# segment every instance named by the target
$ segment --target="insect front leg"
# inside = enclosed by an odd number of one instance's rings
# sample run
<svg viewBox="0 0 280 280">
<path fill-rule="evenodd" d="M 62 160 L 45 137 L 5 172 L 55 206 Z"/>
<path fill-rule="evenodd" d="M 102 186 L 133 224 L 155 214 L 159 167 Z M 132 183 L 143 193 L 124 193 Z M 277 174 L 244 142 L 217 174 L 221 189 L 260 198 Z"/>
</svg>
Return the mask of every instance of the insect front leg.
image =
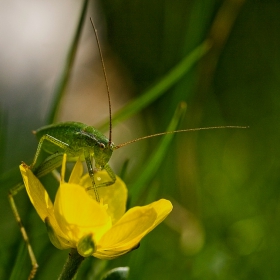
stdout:
<svg viewBox="0 0 280 280">
<path fill-rule="evenodd" d="M 94 177 L 95 170 L 93 169 L 92 162 L 92 158 L 89 153 L 85 151 L 85 159 L 89 174 L 90 178 L 91 178 L 92 184 L 96 199 L 97 202 L 100 202 L 99 195 L 97 191 L 97 188 Z"/>
<path fill-rule="evenodd" d="M 110 177 L 111 179 L 111 181 L 105 182 L 100 184 L 99 183 L 97 187 L 106 187 L 111 185 L 115 183 L 116 179 L 116 175 L 115 174 L 109 165 L 110 164 L 106 164 L 104 167 L 104 168 Z"/>
</svg>

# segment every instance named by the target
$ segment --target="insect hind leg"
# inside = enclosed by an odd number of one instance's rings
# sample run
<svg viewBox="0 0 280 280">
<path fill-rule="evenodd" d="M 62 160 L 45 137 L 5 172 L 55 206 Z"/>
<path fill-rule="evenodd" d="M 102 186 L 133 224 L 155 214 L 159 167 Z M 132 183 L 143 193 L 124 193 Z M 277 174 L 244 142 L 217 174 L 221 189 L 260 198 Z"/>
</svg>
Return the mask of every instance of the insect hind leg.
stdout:
<svg viewBox="0 0 280 280">
<path fill-rule="evenodd" d="M 29 238 L 25 229 L 23 225 L 18 211 L 14 200 L 14 196 L 22 189 L 25 187 L 24 186 L 23 184 L 18 184 L 17 186 L 10 190 L 8 197 L 14 215 L 19 226 L 24 240 L 27 246 L 28 252 L 31 261 L 32 267 L 32 268 L 29 275 L 28 280 L 33 279 L 35 275 L 38 268 L 38 264 L 36 258 L 29 240 Z"/>
</svg>

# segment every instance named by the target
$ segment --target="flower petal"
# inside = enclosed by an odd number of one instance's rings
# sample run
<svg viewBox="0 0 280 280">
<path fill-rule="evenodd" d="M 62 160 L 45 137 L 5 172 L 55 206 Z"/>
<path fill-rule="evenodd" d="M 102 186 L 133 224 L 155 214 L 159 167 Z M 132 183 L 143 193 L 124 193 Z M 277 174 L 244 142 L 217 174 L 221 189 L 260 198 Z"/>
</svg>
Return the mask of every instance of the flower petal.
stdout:
<svg viewBox="0 0 280 280">
<path fill-rule="evenodd" d="M 81 186 L 74 184 L 62 183 L 56 195 L 54 207 L 55 216 L 59 225 L 62 230 L 69 238 L 71 240 L 77 244 L 82 237 L 88 234 L 92 233 L 95 242 L 97 242 L 100 238 L 111 226 L 111 220 L 106 211 L 106 208 L 88 195 L 86 190 Z"/>
<path fill-rule="evenodd" d="M 172 204 L 167 200 L 162 199 L 146 206 L 140 207 L 135 207 L 126 212 L 124 216 L 107 232 L 106 232 L 97 245 L 97 251 L 92 255 L 102 259 L 110 259 L 126 253 L 134 249 L 145 235 L 149 232 L 156 226 L 169 214 L 172 209 Z"/>
<path fill-rule="evenodd" d="M 111 259 L 126 253 L 132 250 L 140 241 L 147 229 L 153 225 L 156 218 L 156 212 L 152 209 L 142 209 L 142 207 L 134 207 L 127 212 L 101 239 L 97 245 L 97 251 L 92 255 L 99 258 Z"/>
<path fill-rule="evenodd" d="M 73 168 L 73 169 L 70 176 L 68 183 L 79 184 L 80 182 L 80 180 L 83 174 L 83 166 L 81 161 L 79 160 L 78 160 Z"/>
<path fill-rule="evenodd" d="M 173 208 L 173 207 L 172 203 L 168 200 L 164 199 L 161 199 L 148 205 L 145 207 L 150 207 L 154 209 L 155 210 L 157 214 L 157 218 L 154 223 L 152 228 L 150 228 L 146 234 L 149 232 L 164 220 L 172 210 Z"/>
<path fill-rule="evenodd" d="M 52 244 L 57 248 L 61 250 L 64 249 L 73 248 L 76 246 L 68 240 L 66 235 L 63 234 L 61 230 L 58 226 L 57 223 L 53 224 L 52 224 L 48 218 L 45 219 L 45 224 L 47 229 L 48 235 Z"/>
<path fill-rule="evenodd" d="M 41 219 L 44 221 L 48 220 L 48 224 L 47 227 L 51 227 L 55 234 L 59 236 L 63 239 L 66 239 L 67 237 L 61 230 L 58 225 L 54 215 L 54 207 L 52 201 L 51 201 L 47 192 L 39 180 L 25 164 L 20 164 L 20 171 L 22 175 L 26 190 L 30 199 L 30 200 Z M 64 249 L 71 247 L 67 242 L 64 245 Z"/>
<path fill-rule="evenodd" d="M 24 183 L 27 192 L 31 202 L 36 210 L 41 219 L 44 221 L 46 217 L 50 217 L 50 216 L 54 217 L 53 210 L 53 205 L 46 190 L 44 188 L 40 181 L 35 176 L 29 168 L 25 164 L 21 164 L 20 166 L 20 170 Z"/>
<path fill-rule="evenodd" d="M 104 187 L 98 187 L 98 193 L 100 198 L 103 202 L 104 205 L 107 204 L 108 208 L 107 212 L 112 219 L 113 224 L 118 220 L 124 215 L 126 209 L 127 193 L 127 189 L 125 183 L 116 175 L 116 180 L 114 184 Z M 102 170 L 95 173 L 94 175 L 95 181 L 98 184 L 96 185 L 111 181 L 111 179 L 106 170 Z M 82 185 L 86 188 L 90 188 L 92 185 L 91 179 L 87 173 L 81 180 Z M 94 190 L 89 190 L 88 193 L 95 198 Z"/>
</svg>

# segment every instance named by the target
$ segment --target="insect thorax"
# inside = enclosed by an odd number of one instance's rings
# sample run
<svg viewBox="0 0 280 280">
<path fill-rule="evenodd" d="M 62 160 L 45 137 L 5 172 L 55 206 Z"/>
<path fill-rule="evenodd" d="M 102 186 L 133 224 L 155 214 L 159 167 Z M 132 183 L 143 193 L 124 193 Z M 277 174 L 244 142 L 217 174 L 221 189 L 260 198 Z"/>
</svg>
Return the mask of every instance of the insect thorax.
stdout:
<svg viewBox="0 0 280 280">
<path fill-rule="evenodd" d="M 47 126 L 41 128 L 36 131 L 36 137 L 40 140 L 43 136 L 48 135 L 59 141 L 68 145 L 71 156 L 78 156 L 82 155 L 86 152 L 92 155 L 98 165 L 103 166 L 108 162 L 111 156 L 113 149 L 113 145 L 110 145 L 108 138 L 92 126 L 88 126 L 82 123 L 74 122 L 65 122 Z M 64 152 L 64 149 L 57 145 L 49 141 L 44 141 L 43 145 L 43 149 L 49 153 Z"/>
</svg>

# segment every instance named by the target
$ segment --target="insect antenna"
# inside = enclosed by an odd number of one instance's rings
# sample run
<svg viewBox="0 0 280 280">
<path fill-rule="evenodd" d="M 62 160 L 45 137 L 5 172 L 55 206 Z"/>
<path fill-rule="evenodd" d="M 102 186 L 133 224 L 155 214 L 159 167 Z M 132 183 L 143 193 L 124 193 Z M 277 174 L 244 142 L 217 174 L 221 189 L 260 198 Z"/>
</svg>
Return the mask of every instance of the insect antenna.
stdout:
<svg viewBox="0 0 280 280">
<path fill-rule="evenodd" d="M 110 93 L 108 81 L 106 74 L 104 59 L 103 58 L 100 43 L 98 37 L 97 31 L 93 22 L 92 18 L 90 18 L 91 23 L 94 31 L 98 47 L 99 52 L 102 65 L 103 72 L 105 80 L 107 92 L 109 109 L 109 145 L 111 145 L 112 141 L 112 121 L 111 104 Z"/>
<path fill-rule="evenodd" d="M 132 143 L 149 138 L 160 136 L 168 134 L 185 132 L 196 131 L 204 130 L 219 129 L 223 129 L 227 128 L 234 129 L 241 129 L 250 128 L 247 126 L 219 126 L 217 127 L 209 127 L 195 128 L 179 130 L 163 132 L 162 133 L 158 133 L 147 136 L 142 137 L 126 142 L 115 146 L 114 149 L 117 149 Z"/>
</svg>

